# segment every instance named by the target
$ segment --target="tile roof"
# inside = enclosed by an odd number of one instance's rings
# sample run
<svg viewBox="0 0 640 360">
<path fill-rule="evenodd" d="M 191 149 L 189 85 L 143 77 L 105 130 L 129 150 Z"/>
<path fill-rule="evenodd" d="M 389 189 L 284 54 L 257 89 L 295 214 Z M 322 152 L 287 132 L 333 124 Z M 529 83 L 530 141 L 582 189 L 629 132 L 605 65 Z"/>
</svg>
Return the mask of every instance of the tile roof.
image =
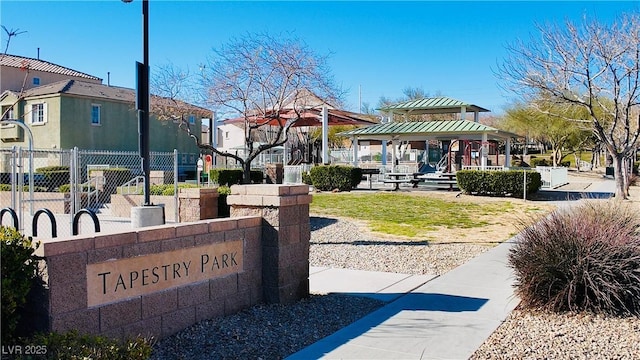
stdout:
<svg viewBox="0 0 640 360">
<path fill-rule="evenodd" d="M 136 102 L 136 93 L 134 89 L 107 85 L 76 80 L 63 80 L 26 90 L 24 94 L 25 98 L 57 94 L 66 94 L 85 97 L 106 99 L 127 102 Z M 193 111 L 210 116 L 211 111 L 207 109 L 177 100 L 179 104 L 193 109 Z M 173 105 L 168 98 L 164 98 L 157 96 L 151 96 L 152 105 L 169 106 Z"/>
<path fill-rule="evenodd" d="M 125 101 L 130 102 L 135 101 L 135 90 L 126 88 L 86 82 L 75 80 L 63 80 L 56 82 L 36 87 L 25 91 L 25 97 L 41 96 L 46 95 L 62 93 L 74 95 Z"/>
<path fill-rule="evenodd" d="M 31 58 L 7 54 L 0 55 L 0 65 L 10 67 L 20 68 L 24 67 L 28 64 L 29 68 L 33 70 L 46 72 L 70 76 L 102 81 L 101 78 L 68 68 L 42 60 Z"/>
</svg>

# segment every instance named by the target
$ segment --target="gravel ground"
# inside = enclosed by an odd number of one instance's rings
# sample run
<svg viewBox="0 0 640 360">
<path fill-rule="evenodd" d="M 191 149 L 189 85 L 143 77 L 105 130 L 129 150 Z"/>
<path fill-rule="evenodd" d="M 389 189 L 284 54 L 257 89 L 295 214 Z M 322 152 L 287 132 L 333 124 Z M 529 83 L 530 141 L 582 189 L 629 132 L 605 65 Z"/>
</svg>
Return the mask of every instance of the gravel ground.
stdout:
<svg viewBox="0 0 640 360">
<path fill-rule="evenodd" d="M 199 323 L 157 343 L 154 347 L 153 359 L 280 359 L 294 353 L 340 329 L 384 305 L 381 301 L 360 297 L 331 294 L 327 295 L 316 295 L 292 305 L 259 305 L 231 316 Z M 460 244 L 448 244 L 428 245 L 424 242 L 374 238 L 362 232 L 356 223 L 346 220 L 317 217 L 311 217 L 311 232 L 310 265 L 415 274 L 441 274 L 463 263 L 480 253 L 489 249 L 488 245 Z"/>
<path fill-rule="evenodd" d="M 316 295 L 292 305 L 261 305 L 224 318 L 202 322 L 156 344 L 152 359 L 281 359 L 344 327 L 383 305 L 380 301 L 366 298 L 334 295 Z M 471 359 L 640 359 L 640 318 L 614 318 L 594 315 L 537 313 L 515 310 L 498 329 L 481 347 Z M 429 245 L 423 242 L 376 238 L 362 231 L 356 223 L 347 220 L 318 217 L 311 217 L 311 229 L 310 265 L 415 274 L 443 274 L 490 248 L 486 245 L 455 243 Z"/>
<path fill-rule="evenodd" d="M 618 318 L 587 314 L 556 314 L 540 312 L 528 312 L 520 310 L 514 310 L 500 328 L 477 350 L 471 359 L 617 359 L 640 359 L 640 318 Z"/>
</svg>

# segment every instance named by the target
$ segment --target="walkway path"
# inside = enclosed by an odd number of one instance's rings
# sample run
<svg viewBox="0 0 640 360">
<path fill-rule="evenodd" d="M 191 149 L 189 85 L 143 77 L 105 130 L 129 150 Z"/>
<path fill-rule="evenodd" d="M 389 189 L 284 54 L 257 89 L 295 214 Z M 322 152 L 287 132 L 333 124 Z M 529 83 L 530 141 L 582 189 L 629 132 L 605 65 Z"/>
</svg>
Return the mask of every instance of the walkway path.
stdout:
<svg viewBox="0 0 640 360">
<path fill-rule="evenodd" d="M 331 359 L 468 359 L 502 323 L 519 302 L 513 291 L 513 272 L 507 265 L 509 250 L 515 241 L 511 239 L 441 276 L 396 274 L 325 268 L 310 268 L 310 285 L 312 293 L 324 293 L 335 292 L 374 297 L 390 302 L 385 306 L 335 333 L 290 356 L 289 360 L 322 358 Z M 586 192 L 610 196 L 616 184 L 611 180 L 594 181 Z M 564 197 L 564 202 L 577 198 Z"/>
</svg>

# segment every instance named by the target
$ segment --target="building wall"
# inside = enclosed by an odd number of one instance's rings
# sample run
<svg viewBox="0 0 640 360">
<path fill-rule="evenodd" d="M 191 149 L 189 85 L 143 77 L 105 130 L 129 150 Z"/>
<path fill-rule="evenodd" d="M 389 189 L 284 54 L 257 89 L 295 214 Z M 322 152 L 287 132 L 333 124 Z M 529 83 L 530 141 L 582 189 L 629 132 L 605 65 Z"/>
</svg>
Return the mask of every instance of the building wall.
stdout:
<svg viewBox="0 0 640 360">
<path fill-rule="evenodd" d="M 23 102 L 23 121 L 30 128 L 33 135 L 33 149 L 45 149 L 60 148 L 60 138 L 61 128 L 58 120 L 60 112 L 60 98 L 55 95 L 51 95 L 35 98 L 31 98 Z M 46 119 L 44 124 L 32 124 L 32 105 L 42 103 L 46 104 Z M 24 147 L 28 147 L 28 138 L 25 136 L 21 143 L 3 144 L 3 146 L 9 145 L 10 146 L 14 145 Z"/>
<path fill-rule="evenodd" d="M 20 108 L 24 116 L 20 117 L 32 130 L 34 141 L 33 147 L 37 149 L 47 149 L 56 148 L 69 149 L 76 147 L 83 149 L 122 151 L 138 151 L 138 125 L 137 114 L 132 103 L 96 98 L 86 98 L 66 95 L 54 94 L 47 96 L 28 98 Z M 193 140 L 189 138 L 186 132 L 178 128 L 178 124 L 171 122 L 162 122 L 157 120 L 152 116 L 150 120 L 150 151 L 170 152 L 177 148 L 179 153 L 197 154 L 199 151 Z M 39 125 L 31 125 L 31 106 L 37 103 L 46 103 L 46 123 Z M 2 142 L 2 147 L 20 146 L 28 147 L 28 140 L 24 136 L 17 141 L 7 140 Z M 100 105 L 100 125 L 91 124 L 91 110 L 93 104 Z M 201 124 L 200 119 L 196 119 L 195 124 L 191 125 L 193 133 L 200 134 L 201 130 Z M 1 104 L 10 103 L 16 99 L 5 99 Z"/>
</svg>

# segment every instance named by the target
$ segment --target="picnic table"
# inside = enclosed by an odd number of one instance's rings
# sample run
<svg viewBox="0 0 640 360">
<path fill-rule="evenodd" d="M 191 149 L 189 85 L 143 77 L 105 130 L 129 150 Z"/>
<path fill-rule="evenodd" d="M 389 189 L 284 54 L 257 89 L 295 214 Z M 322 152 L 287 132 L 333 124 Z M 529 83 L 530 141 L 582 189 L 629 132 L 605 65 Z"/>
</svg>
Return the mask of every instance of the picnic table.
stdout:
<svg viewBox="0 0 640 360">
<path fill-rule="evenodd" d="M 437 184 L 449 185 L 449 191 L 453 190 L 454 185 L 457 185 L 456 174 L 450 172 L 442 173 L 430 173 L 426 174 L 422 173 L 414 173 L 414 178 L 410 181 L 413 183 L 413 187 L 416 188 L 420 182 L 430 183 Z"/>
<path fill-rule="evenodd" d="M 362 168 L 362 174 L 363 176 L 367 176 L 369 185 L 369 189 L 372 189 L 372 176 L 380 174 L 380 169 L 374 168 Z"/>
<path fill-rule="evenodd" d="M 384 174 L 386 176 L 391 177 L 383 180 L 384 183 L 393 183 L 395 186 L 393 190 L 395 191 L 399 190 L 399 187 L 401 183 L 411 183 L 413 174 L 409 173 L 401 172 L 389 172 Z M 394 178 L 392 179 L 389 178 Z"/>
</svg>

